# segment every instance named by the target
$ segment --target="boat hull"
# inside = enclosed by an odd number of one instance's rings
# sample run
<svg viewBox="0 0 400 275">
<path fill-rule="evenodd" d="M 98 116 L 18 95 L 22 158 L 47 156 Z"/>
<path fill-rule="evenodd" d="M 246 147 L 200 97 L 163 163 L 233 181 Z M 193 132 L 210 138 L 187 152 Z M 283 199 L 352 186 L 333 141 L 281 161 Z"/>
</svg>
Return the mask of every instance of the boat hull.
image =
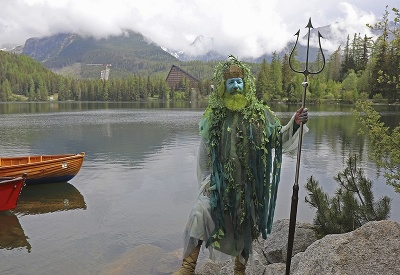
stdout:
<svg viewBox="0 0 400 275">
<path fill-rule="evenodd" d="M 26 184 L 37 184 L 46 183 L 65 182 L 71 180 L 80 170 L 84 159 L 85 153 L 82 152 L 78 154 L 57 155 L 28 156 L 4 158 L 0 158 L 0 176 L 7 177 L 14 177 L 26 173 L 27 177 L 25 181 Z"/>
<path fill-rule="evenodd" d="M 23 187 L 25 183 L 25 179 L 26 175 L 22 176 L 24 177 L 4 177 L 0 178 L 0 211 L 11 210 L 15 208 L 16 208 L 18 200 L 20 196 Z"/>
</svg>

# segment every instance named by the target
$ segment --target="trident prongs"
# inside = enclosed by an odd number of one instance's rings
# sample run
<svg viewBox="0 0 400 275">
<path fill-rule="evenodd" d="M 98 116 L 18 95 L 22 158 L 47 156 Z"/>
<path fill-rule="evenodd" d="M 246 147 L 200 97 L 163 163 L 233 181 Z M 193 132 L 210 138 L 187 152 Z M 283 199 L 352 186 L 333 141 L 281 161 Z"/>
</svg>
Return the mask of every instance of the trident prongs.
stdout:
<svg viewBox="0 0 400 275">
<path fill-rule="evenodd" d="M 313 28 L 311 21 L 311 17 L 306 27 L 307 29 L 308 27 L 307 49 L 306 58 L 305 68 L 303 71 L 299 71 L 293 68 L 292 65 L 291 58 L 295 49 L 297 45 L 300 33 L 300 28 L 295 34 L 297 37 L 295 44 L 292 49 L 289 58 L 289 65 L 292 70 L 292 71 L 303 74 L 306 78 L 309 74 L 319 74 L 324 69 L 325 65 L 325 58 L 321 45 L 321 38 L 324 38 L 318 30 L 318 35 L 319 49 L 321 53 L 323 60 L 323 64 L 320 70 L 313 72 L 309 70 L 309 51 L 310 45 L 309 47 L 310 41 L 310 36 L 311 28 Z"/>
</svg>

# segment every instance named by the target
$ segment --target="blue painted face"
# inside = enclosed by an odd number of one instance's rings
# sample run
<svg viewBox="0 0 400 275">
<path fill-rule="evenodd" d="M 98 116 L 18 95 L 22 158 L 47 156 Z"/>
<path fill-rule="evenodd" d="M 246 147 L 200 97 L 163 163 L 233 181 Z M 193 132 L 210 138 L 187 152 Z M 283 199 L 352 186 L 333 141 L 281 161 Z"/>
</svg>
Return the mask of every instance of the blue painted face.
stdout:
<svg viewBox="0 0 400 275">
<path fill-rule="evenodd" d="M 242 78 L 230 78 L 226 80 L 225 85 L 225 86 L 227 93 L 232 95 L 236 93 L 242 93 L 244 89 L 244 83 Z"/>
</svg>

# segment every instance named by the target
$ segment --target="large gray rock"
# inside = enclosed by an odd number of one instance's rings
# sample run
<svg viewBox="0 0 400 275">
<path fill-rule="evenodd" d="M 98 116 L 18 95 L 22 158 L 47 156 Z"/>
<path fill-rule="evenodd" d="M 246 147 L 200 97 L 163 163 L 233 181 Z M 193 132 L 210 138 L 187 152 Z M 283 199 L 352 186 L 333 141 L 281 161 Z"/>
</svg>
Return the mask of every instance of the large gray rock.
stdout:
<svg viewBox="0 0 400 275">
<path fill-rule="evenodd" d="M 267 275 L 281 275 L 285 274 L 286 268 L 286 264 L 284 263 L 273 263 L 275 264 L 270 264 L 266 266 L 265 271 L 264 273 L 260 273 L 260 274 Z"/>
<path fill-rule="evenodd" d="M 391 275 L 400 274 L 400 224 L 393 221 L 372 221 L 353 231 L 345 234 L 328 235 L 321 239 L 315 242 L 302 253 L 297 254 L 293 259 L 292 274 L 295 275 L 314 274 L 335 275 L 339 274 L 344 275 L 376 275 L 380 274 Z"/>
<path fill-rule="evenodd" d="M 234 273 L 233 268 L 233 264 L 232 259 L 224 262 L 214 262 L 210 261 L 204 264 L 196 270 L 196 275 L 233 275 Z M 256 251 L 253 256 L 253 264 L 247 266 L 246 270 L 246 274 L 264 274 L 266 266 L 259 260 L 265 257 L 261 255 L 259 255 Z"/>
<path fill-rule="evenodd" d="M 254 252 L 252 266 L 248 265 L 246 272 L 249 274 L 266 274 L 264 275 L 284 274 L 286 264 L 281 264 L 286 261 L 288 236 L 289 224 L 289 220 L 278 220 L 273 225 L 271 234 L 268 236 L 267 240 L 263 240 L 261 237 L 253 243 Z M 313 225 L 305 223 L 296 223 L 295 235 L 292 255 L 305 250 L 310 245 L 317 240 L 315 231 Z M 209 262 L 205 265 L 199 268 L 196 274 L 219 275 L 233 275 L 232 261 L 227 261 L 221 267 L 221 263 L 216 262 L 216 263 Z M 272 265 L 271 263 L 281 263 Z"/>
<path fill-rule="evenodd" d="M 288 241 L 289 223 L 289 219 L 285 219 L 276 221 L 273 225 L 271 234 L 264 243 L 264 253 L 266 258 L 269 263 L 281 263 L 286 262 Z M 292 255 L 305 251 L 307 247 L 317 240 L 316 232 L 315 231 L 313 225 L 306 223 L 296 223 Z"/>
<path fill-rule="evenodd" d="M 227 262 L 216 262 L 208 261 L 198 268 L 196 270 L 196 275 L 216 275 L 220 274 L 220 272 L 227 264 Z"/>
<path fill-rule="evenodd" d="M 293 252 L 297 254 L 291 259 L 291 275 L 385 275 L 400 275 L 400 224 L 393 221 L 380 221 L 378 222 L 370 222 L 358 229 L 350 233 L 342 234 L 328 235 L 321 239 L 314 242 L 305 249 L 304 252 L 297 252 L 303 250 L 303 245 L 296 244 L 296 239 L 304 238 L 310 241 L 313 237 L 309 237 L 313 233 L 308 231 L 313 230 L 311 225 L 298 223 L 296 229 L 297 235 L 295 239 Z M 288 220 L 276 221 L 273 227 L 273 231 L 267 240 L 265 246 L 269 247 L 270 251 L 266 252 L 260 247 L 261 243 L 257 240 L 254 244 L 254 259 L 253 266 L 246 268 L 246 274 L 269 275 L 280 275 L 285 274 L 286 266 L 285 262 L 286 258 L 286 253 L 288 226 Z M 231 262 L 219 263 L 208 262 L 204 267 L 199 267 L 198 275 L 233 275 L 232 266 Z M 281 262 L 278 262 L 269 264 L 265 259 L 268 252 L 270 261 L 273 255 L 277 255 L 275 259 L 281 258 Z M 305 236 L 299 228 L 304 228 L 308 230 Z"/>
</svg>

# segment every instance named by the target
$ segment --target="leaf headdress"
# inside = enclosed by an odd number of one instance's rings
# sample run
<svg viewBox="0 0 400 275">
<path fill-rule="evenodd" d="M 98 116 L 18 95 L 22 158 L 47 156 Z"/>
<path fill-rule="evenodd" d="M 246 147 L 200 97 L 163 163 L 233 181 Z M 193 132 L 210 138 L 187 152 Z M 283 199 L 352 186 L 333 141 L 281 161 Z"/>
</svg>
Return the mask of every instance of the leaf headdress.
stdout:
<svg viewBox="0 0 400 275">
<path fill-rule="evenodd" d="M 209 107 L 214 108 L 223 107 L 222 97 L 223 97 L 225 90 L 225 84 L 224 73 L 229 70 L 232 65 L 235 65 L 240 68 L 243 72 L 243 80 L 245 84 L 244 93 L 249 106 L 256 101 L 255 92 L 255 80 L 251 72 L 249 67 L 245 64 L 241 62 L 235 57 L 229 54 L 227 62 L 221 62 L 216 65 L 214 72 L 213 80 L 215 89 L 211 94 L 209 100 Z"/>
</svg>

